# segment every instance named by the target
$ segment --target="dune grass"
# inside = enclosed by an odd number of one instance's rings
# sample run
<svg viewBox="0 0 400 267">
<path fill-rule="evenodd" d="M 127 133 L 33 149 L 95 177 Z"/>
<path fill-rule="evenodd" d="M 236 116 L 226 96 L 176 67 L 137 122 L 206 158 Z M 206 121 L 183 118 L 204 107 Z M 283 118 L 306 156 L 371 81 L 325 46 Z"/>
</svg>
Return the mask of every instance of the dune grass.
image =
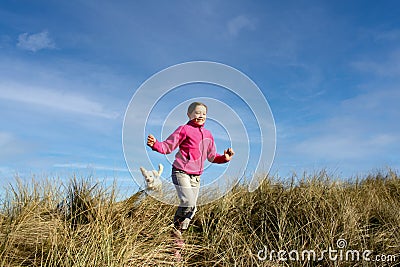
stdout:
<svg viewBox="0 0 400 267">
<path fill-rule="evenodd" d="M 140 192 L 123 201 L 117 201 L 116 187 L 107 188 L 88 179 L 73 178 L 65 184 L 55 180 L 23 182 L 17 179 L 16 185 L 8 187 L 0 208 L 0 266 L 394 266 L 400 263 L 400 180 L 396 172 L 375 173 L 354 181 L 343 181 L 328 175 L 325 171 L 315 174 L 288 178 L 268 177 L 259 189 L 252 193 L 247 192 L 245 183 L 238 184 L 229 194 L 214 202 L 200 207 L 191 227 L 185 234 L 186 244 L 182 252 L 184 260 L 176 263 L 172 255 L 171 225 L 175 207 L 163 204 L 149 197 L 143 197 Z M 330 248 L 336 250 L 337 261 L 331 260 L 328 254 L 321 258 L 321 252 Z M 371 251 L 369 258 L 387 260 L 383 262 L 362 260 L 361 253 L 366 250 Z M 345 257 L 345 252 L 360 250 L 360 259 Z M 316 259 L 310 254 L 303 258 L 301 253 L 310 250 L 316 251 Z M 339 250 L 337 240 L 346 241 L 346 246 Z M 287 251 L 280 259 L 277 251 Z"/>
</svg>

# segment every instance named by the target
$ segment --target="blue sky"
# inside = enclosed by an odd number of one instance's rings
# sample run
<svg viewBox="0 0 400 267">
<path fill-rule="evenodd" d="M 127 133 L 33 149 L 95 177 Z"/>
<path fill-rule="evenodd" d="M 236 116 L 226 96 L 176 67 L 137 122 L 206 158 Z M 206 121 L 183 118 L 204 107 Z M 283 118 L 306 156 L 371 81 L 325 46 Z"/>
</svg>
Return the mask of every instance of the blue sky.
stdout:
<svg viewBox="0 0 400 267">
<path fill-rule="evenodd" d="M 19 1 L 3 0 L 0 6 L 0 168 L 1 184 L 7 184 L 17 174 L 25 179 L 32 177 L 70 177 L 72 173 L 84 176 L 92 175 L 111 180 L 115 178 L 122 184 L 130 184 L 131 180 L 123 155 L 121 136 L 124 114 L 131 98 L 139 86 L 154 74 L 172 65 L 189 61 L 203 60 L 219 62 L 234 67 L 249 76 L 263 92 L 270 106 L 275 119 L 277 134 L 277 150 L 271 172 L 283 176 L 297 173 L 318 171 L 323 168 L 342 177 L 353 177 L 374 170 L 389 167 L 398 170 L 400 166 L 399 104 L 400 100 L 400 3 L 396 1 L 104 1 Z"/>
</svg>

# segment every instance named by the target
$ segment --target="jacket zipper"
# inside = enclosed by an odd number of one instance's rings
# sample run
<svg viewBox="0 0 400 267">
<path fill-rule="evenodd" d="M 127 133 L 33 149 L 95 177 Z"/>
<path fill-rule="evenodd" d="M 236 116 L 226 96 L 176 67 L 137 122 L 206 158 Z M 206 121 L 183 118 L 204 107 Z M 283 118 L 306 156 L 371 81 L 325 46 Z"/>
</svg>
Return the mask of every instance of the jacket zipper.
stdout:
<svg viewBox="0 0 400 267">
<path fill-rule="evenodd" d="M 201 160 L 199 173 L 202 173 L 204 163 L 203 159 L 204 145 L 204 138 L 202 129 L 200 126 L 199 130 L 201 134 L 201 138 L 202 137 L 200 142 L 201 142 L 202 145 L 201 150 L 201 156 L 200 160 Z"/>
</svg>

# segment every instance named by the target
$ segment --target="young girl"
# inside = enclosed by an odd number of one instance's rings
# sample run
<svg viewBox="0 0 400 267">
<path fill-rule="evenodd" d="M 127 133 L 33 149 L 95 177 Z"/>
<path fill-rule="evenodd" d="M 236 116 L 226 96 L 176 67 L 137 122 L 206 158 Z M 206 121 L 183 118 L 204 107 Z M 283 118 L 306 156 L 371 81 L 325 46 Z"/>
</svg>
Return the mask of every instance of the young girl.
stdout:
<svg viewBox="0 0 400 267">
<path fill-rule="evenodd" d="M 185 125 L 180 126 L 163 142 L 157 141 L 151 133 L 147 139 L 147 144 L 153 150 L 163 154 L 169 154 L 179 146 L 179 150 L 175 156 L 172 168 L 172 180 L 175 186 L 180 202 L 174 217 L 174 224 L 179 236 L 182 231 L 187 229 L 196 211 L 196 203 L 199 191 L 200 177 L 204 168 L 204 161 L 207 160 L 213 163 L 225 163 L 231 160 L 232 156 L 234 155 L 234 151 L 230 148 L 224 151 L 223 155 L 217 154 L 213 137 L 210 131 L 204 128 L 204 124 L 207 116 L 207 106 L 199 102 L 194 102 L 189 105 L 187 113 L 189 120 Z"/>
</svg>

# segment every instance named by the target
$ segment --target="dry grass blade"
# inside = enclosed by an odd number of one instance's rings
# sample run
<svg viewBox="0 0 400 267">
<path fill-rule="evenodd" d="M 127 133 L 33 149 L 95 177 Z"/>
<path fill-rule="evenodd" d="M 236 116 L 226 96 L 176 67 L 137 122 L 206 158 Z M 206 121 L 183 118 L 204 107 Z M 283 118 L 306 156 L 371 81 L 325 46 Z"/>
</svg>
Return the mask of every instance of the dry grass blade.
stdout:
<svg viewBox="0 0 400 267">
<path fill-rule="evenodd" d="M 200 208 L 191 227 L 185 234 L 186 244 L 182 251 L 183 262 L 176 262 L 172 254 L 171 225 L 175 207 L 162 204 L 140 192 L 123 201 L 116 201 L 117 193 L 115 187 L 105 188 L 100 184 L 88 179 L 78 179 L 74 177 L 66 184 L 50 180 L 39 183 L 33 180 L 27 184 L 17 179 L 16 185 L 8 188 L 0 212 L 0 266 L 213 266 L 375 266 L 365 261 L 333 261 L 326 257 L 319 259 L 306 258 L 290 261 L 279 261 L 273 251 L 306 251 L 312 249 L 319 252 L 330 247 L 337 248 L 337 240 L 346 239 L 346 250 L 371 250 L 373 255 L 394 255 L 386 266 L 394 266 L 400 262 L 400 180 L 396 172 L 378 173 L 353 181 L 335 180 L 324 171 L 312 175 L 294 176 L 288 180 L 269 177 L 259 189 L 252 193 L 247 192 L 245 183 L 236 185 L 232 191 L 221 199 Z M 259 251 L 266 252 L 265 259 L 259 257 Z"/>
</svg>

